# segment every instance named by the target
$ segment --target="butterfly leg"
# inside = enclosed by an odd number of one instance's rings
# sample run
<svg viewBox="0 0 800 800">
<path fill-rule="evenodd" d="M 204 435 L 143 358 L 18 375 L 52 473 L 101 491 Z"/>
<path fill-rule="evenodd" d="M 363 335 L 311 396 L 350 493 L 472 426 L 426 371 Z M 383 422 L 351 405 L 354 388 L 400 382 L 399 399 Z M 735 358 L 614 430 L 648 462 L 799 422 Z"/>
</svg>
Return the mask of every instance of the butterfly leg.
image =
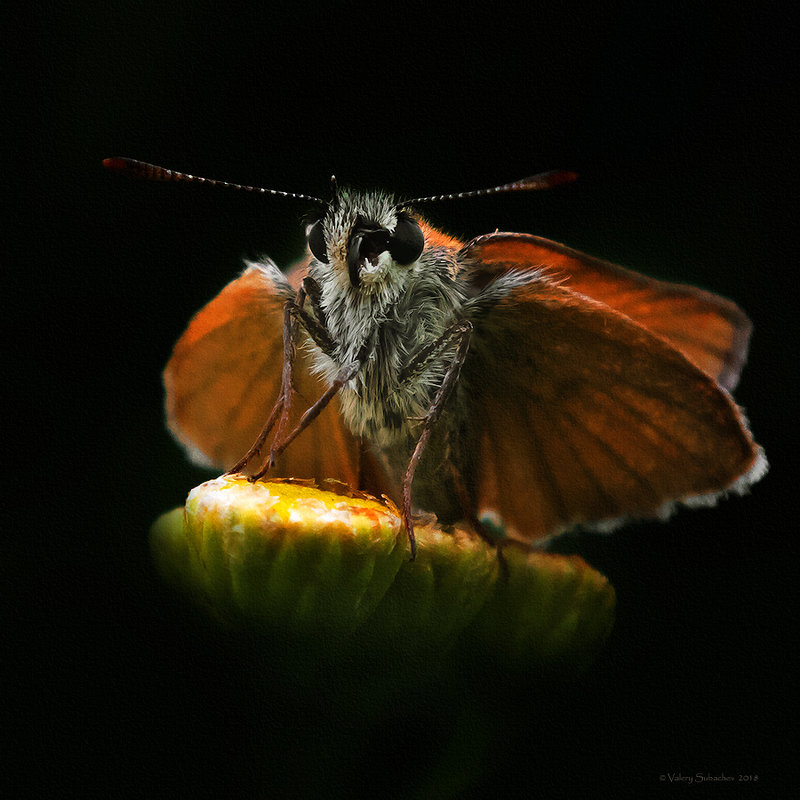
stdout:
<svg viewBox="0 0 800 800">
<path fill-rule="evenodd" d="M 269 417 L 258 437 L 254 443 L 244 456 L 231 467 L 226 474 L 235 474 L 240 473 L 252 459 L 258 457 L 265 442 L 283 406 L 283 396 L 281 394 L 273 407 Z"/>
<path fill-rule="evenodd" d="M 332 357 L 334 344 L 324 324 L 324 317 L 319 302 L 319 287 L 312 279 L 306 278 L 293 300 L 287 301 L 284 307 L 283 340 L 284 347 L 281 390 L 267 421 L 256 440 L 249 450 L 231 469 L 228 474 L 241 472 L 251 460 L 259 456 L 268 436 L 277 421 L 278 423 L 269 457 L 257 472 L 251 476 L 251 480 L 256 480 L 264 476 L 275 463 L 275 459 L 285 447 L 276 450 L 275 444 L 283 439 L 288 423 L 294 386 L 292 378 L 296 348 L 298 325 L 302 326 L 320 348 Z M 316 317 L 310 315 L 304 310 L 305 301 L 308 296 L 311 300 Z"/>
<path fill-rule="evenodd" d="M 296 300 L 290 307 L 290 312 L 303 327 L 320 349 L 333 360 L 336 346 L 326 327 L 326 316 L 321 304 L 321 291 L 318 284 L 311 277 L 306 277 L 301 287 L 298 291 Z M 304 310 L 304 304 L 306 297 L 310 300 L 314 313 L 314 317 Z"/>
<path fill-rule="evenodd" d="M 366 348 L 363 348 L 356 361 L 341 370 L 328 388 L 311 407 L 306 410 L 297 425 L 282 442 L 276 445 L 280 428 L 276 434 L 271 453 L 271 465 L 277 457 L 281 455 L 291 442 L 306 428 L 311 424 L 343 386 L 353 378 L 360 370 Z M 257 477 L 261 477 L 268 470 L 269 466 L 259 473 Z"/>
<path fill-rule="evenodd" d="M 276 436 L 285 428 L 288 417 L 293 389 L 292 376 L 292 371 L 296 348 L 296 335 L 297 319 L 292 307 L 298 304 L 301 308 L 305 297 L 302 287 L 298 292 L 295 302 L 287 301 L 284 310 L 283 339 L 284 351 L 281 388 L 279 395 L 265 424 L 256 440 L 245 455 L 229 470 L 228 474 L 233 474 L 241 472 L 251 460 L 258 457 L 271 430 L 280 416 L 280 420 Z M 272 464 L 272 457 L 250 478 L 254 481 L 264 476 Z"/>
<path fill-rule="evenodd" d="M 294 392 L 293 375 L 293 369 L 296 352 L 298 317 L 294 310 L 301 310 L 305 297 L 305 290 L 301 287 L 294 302 L 288 301 L 284 309 L 284 358 L 282 374 L 281 390 L 276 405 L 280 404 L 281 412 L 271 446 L 269 458 L 259 471 L 255 474 L 254 479 L 262 477 L 274 466 L 276 457 L 275 444 L 282 439 L 288 424 L 292 398 Z"/>
<path fill-rule="evenodd" d="M 416 557 L 416 542 L 411 511 L 412 507 L 412 486 L 414 474 L 430 438 L 433 429 L 456 383 L 467 354 L 473 327 L 471 322 L 466 320 L 457 322 L 445 331 L 437 341 L 423 351 L 420 358 L 416 358 L 410 363 L 407 378 L 417 373 L 422 364 L 426 363 L 451 342 L 457 341 L 456 352 L 424 420 L 422 433 L 417 442 L 402 481 L 402 516 L 411 547 L 411 561 Z"/>
</svg>

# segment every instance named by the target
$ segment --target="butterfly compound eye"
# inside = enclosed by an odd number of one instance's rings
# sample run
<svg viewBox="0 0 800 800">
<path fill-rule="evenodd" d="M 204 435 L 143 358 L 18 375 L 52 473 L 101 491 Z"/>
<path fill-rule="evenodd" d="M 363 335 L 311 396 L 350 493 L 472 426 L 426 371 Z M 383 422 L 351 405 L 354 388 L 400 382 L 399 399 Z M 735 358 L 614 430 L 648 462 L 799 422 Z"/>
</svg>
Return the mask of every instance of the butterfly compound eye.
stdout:
<svg viewBox="0 0 800 800">
<path fill-rule="evenodd" d="M 322 220 L 319 220 L 310 226 L 307 232 L 307 239 L 310 250 L 316 259 L 323 263 L 327 263 L 329 261 L 322 223 Z"/>
<path fill-rule="evenodd" d="M 390 239 L 388 247 L 390 253 L 395 262 L 404 265 L 411 264 L 419 258 L 424 248 L 424 236 L 420 227 L 415 220 L 406 214 L 401 212 L 399 216 L 395 230 Z"/>
</svg>

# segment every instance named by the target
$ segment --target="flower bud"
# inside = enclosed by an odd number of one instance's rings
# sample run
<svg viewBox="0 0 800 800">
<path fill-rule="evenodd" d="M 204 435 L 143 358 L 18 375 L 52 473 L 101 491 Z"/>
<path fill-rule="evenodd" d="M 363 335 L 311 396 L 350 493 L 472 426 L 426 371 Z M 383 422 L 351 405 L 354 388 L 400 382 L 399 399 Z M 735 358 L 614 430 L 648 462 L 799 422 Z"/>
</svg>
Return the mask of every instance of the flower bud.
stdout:
<svg viewBox="0 0 800 800">
<path fill-rule="evenodd" d="M 411 562 L 409 544 L 395 509 L 340 485 L 330 492 L 301 481 L 250 481 L 242 476 L 223 476 L 192 489 L 184 507 L 163 515 L 152 528 L 151 543 L 156 562 L 165 578 L 210 610 L 214 616 L 256 632 L 285 660 L 284 668 L 295 672 L 297 665 L 334 652 L 342 670 L 358 664 L 364 680 L 372 680 L 376 692 L 404 690 L 411 675 L 420 680 L 425 669 L 432 675 L 457 642 L 455 659 L 490 660 L 499 674 L 531 670 L 577 671 L 588 664 L 600 650 L 613 626 L 615 594 L 608 580 L 579 557 L 503 547 L 503 566 L 495 549 L 464 527 L 443 529 L 431 519 L 416 523 L 417 557 Z"/>
</svg>

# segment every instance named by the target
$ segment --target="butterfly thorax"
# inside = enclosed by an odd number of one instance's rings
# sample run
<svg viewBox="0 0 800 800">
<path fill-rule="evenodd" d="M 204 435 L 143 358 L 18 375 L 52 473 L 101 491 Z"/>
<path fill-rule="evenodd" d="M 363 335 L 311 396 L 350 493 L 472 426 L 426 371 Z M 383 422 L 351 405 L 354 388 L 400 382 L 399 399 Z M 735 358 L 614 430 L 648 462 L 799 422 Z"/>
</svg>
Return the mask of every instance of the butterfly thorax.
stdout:
<svg viewBox="0 0 800 800">
<path fill-rule="evenodd" d="M 419 259 L 411 265 L 384 264 L 383 280 L 354 287 L 329 265 L 312 262 L 309 273 L 321 289 L 320 304 L 328 331 L 334 344 L 334 351 L 329 356 L 313 343 L 309 344 L 315 371 L 331 383 L 340 370 L 364 355 L 361 367 L 356 376 L 341 390 L 340 397 L 343 417 L 352 431 L 383 448 L 412 441 L 453 356 L 452 347 L 446 348 L 424 363 L 420 369 L 408 370 L 416 354 L 437 339 L 456 318 L 465 299 L 465 288 L 458 278 L 455 252 L 448 247 L 426 248 Z"/>
</svg>

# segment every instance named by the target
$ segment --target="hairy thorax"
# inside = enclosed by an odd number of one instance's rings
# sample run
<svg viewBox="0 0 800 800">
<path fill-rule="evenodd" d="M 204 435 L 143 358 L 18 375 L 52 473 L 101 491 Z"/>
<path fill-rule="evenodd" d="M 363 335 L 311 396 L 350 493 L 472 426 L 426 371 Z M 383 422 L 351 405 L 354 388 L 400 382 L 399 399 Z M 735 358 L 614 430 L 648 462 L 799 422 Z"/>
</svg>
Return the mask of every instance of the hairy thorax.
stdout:
<svg viewBox="0 0 800 800">
<path fill-rule="evenodd" d="M 427 251 L 412 267 L 387 271 L 385 283 L 356 289 L 330 277 L 320 276 L 321 302 L 327 329 L 336 346 L 331 358 L 313 344 L 309 345 L 315 371 L 330 383 L 342 369 L 355 362 L 360 353 L 366 354 L 358 374 L 340 392 L 342 415 L 352 432 L 370 440 L 380 448 L 393 447 L 412 442 L 419 434 L 421 419 L 426 415 L 453 357 L 454 349 L 451 343 L 420 362 L 415 356 L 437 340 L 458 317 L 465 296 L 456 275 L 455 260 L 450 251 L 443 248 Z"/>
</svg>

